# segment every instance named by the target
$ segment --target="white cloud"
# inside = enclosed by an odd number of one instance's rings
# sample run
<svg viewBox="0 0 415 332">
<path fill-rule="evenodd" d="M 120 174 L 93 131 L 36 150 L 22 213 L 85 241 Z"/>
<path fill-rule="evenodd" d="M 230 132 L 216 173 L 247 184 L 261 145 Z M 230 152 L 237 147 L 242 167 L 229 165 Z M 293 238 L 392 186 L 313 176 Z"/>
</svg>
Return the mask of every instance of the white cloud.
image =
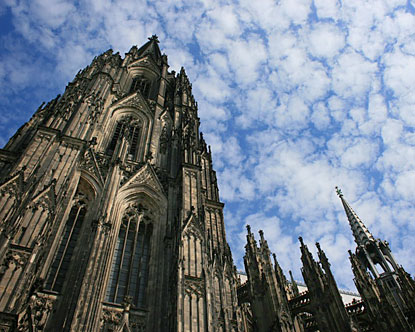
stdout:
<svg viewBox="0 0 415 332">
<path fill-rule="evenodd" d="M 244 84 L 252 82 L 259 78 L 259 67 L 266 59 L 266 49 L 264 44 L 258 35 L 251 35 L 245 40 L 243 39 L 230 43 L 228 50 L 229 53 L 230 65 L 233 70 L 239 84 Z"/>
<path fill-rule="evenodd" d="M 313 106 L 313 112 L 311 118 L 311 120 L 316 128 L 320 130 L 322 130 L 326 128 L 330 123 L 330 117 L 329 117 L 327 108 L 321 101 Z"/>
<path fill-rule="evenodd" d="M 316 57 L 320 57 L 331 58 L 337 55 L 340 51 L 345 45 L 345 39 L 344 32 L 339 29 L 335 24 L 321 23 L 315 25 L 307 37 L 309 38 L 310 50 L 311 54 Z"/>
<path fill-rule="evenodd" d="M 373 83 L 376 79 L 375 73 L 377 68 L 376 64 L 372 63 L 365 59 L 359 54 L 350 50 L 346 50 L 342 55 L 340 55 L 334 66 L 332 76 L 333 74 L 333 90 L 340 96 L 344 98 L 353 98 L 362 101 L 365 97 L 367 93 L 371 88 Z"/>
<path fill-rule="evenodd" d="M 398 142 L 401 138 L 402 133 L 403 129 L 403 125 L 401 121 L 396 120 L 392 119 L 388 119 L 381 129 L 381 133 L 384 144 L 389 145 L 393 145 Z"/>
<path fill-rule="evenodd" d="M 237 123 L 244 128 L 248 128 L 252 126 L 259 121 L 272 121 L 272 116 L 274 111 L 277 106 L 277 101 L 271 90 L 265 85 L 261 84 L 255 88 L 251 89 L 247 92 L 246 96 L 241 98 L 239 110 L 243 113 L 237 117 Z"/>
<path fill-rule="evenodd" d="M 318 17 L 321 18 L 326 18 L 337 19 L 339 15 L 339 7 L 340 9 L 339 2 L 336 0 L 314 0 L 314 2 L 317 12 Z"/>
<path fill-rule="evenodd" d="M 35 0 L 30 3 L 31 8 L 29 9 L 32 15 L 33 15 L 44 24 L 53 29 L 55 29 L 62 25 L 71 15 L 75 14 L 75 9 L 74 5 L 70 2 L 62 0 L 45 0 Z"/>
<path fill-rule="evenodd" d="M 377 157 L 378 147 L 375 142 L 371 142 L 365 139 L 360 139 L 355 141 L 353 145 L 348 147 L 342 154 L 341 158 L 341 162 L 344 167 L 355 169 L 356 168 L 364 167 L 368 167 L 376 161 Z"/>
</svg>

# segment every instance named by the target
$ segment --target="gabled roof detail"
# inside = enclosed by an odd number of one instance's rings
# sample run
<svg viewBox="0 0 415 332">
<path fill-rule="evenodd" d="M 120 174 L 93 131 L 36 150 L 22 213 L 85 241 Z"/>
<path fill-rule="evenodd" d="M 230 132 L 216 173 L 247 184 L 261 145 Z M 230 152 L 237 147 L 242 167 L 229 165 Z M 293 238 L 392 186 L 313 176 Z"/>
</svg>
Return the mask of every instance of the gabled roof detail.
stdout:
<svg viewBox="0 0 415 332">
<path fill-rule="evenodd" d="M 81 164 L 85 170 L 91 173 L 91 175 L 94 175 L 100 184 L 100 185 L 104 185 L 104 180 L 102 172 L 102 166 L 100 167 L 99 163 L 98 163 L 96 155 L 93 149 L 89 148 L 88 148 L 85 153 L 82 160 Z"/>
<path fill-rule="evenodd" d="M 111 105 L 111 109 L 114 111 L 121 108 L 133 108 L 139 110 L 145 110 L 148 114 L 152 116 L 154 112 L 153 111 L 146 100 L 143 97 L 140 91 L 136 91 L 136 92 L 121 99 L 115 102 Z"/>
<path fill-rule="evenodd" d="M 46 187 L 35 196 L 30 204 L 31 207 L 41 207 L 52 212 L 55 210 L 56 204 L 56 196 L 55 191 L 56 179 L 53 179 Z"/>
<path fill-rule="evenodd" d="M 140 58 L 137 60 L 128 65 L 128 68 L 129 70 L 136 67 L 143 67 L 147 68 L 152 71 L 160 75 L 160 68 L 154 60 L 149 60 L 149 58 L 145 57 L 144 58 Z"/>
<path fill-rule="evenodd" d="M 143 167 L 138 170 L 136 174 L 131 177 L 121 188 L 125 188 L 129 186 L 139 185 L 143 185 L 151 188 L 156 192 L 165 196 L 164 190 L 162 185 L 159 180 L 152 166 L 147 162 Z"/>
<path fill-rule="evenodd" d="M 3 194 L 8 193 L 14 195 L 18 198 L 22 195 L 23 195 L 25 191 L 24 188 L 25 183 L 24 178 L 24 173 L 25 167 L 24 167 L 13 176 L 7 180 L 0 184 L 0 194 Z"/>
<path fill-rule="evenodd" d="M 203 227 L 199 221 L 198 217 L 192 212 L 189 212 L 189 214 L 185 221 L 183 226 L 183 230 L 182 234 L 188 233 L 192 233 L 202 241 L 203 241 L 203 231 L 204 233 Z"/>
<path fill-rule="evenodd" d="M 158 45 L 159 41 L 157 35 L 153 35 L 147 39 L 149 39 L 149 41 L 142 46 L 140 48 L 137 53 L 138 57 L 142 57 L 148 55 L 150 55 L 156 62 L 161 59 L 161 53 Z"/>
</svg>

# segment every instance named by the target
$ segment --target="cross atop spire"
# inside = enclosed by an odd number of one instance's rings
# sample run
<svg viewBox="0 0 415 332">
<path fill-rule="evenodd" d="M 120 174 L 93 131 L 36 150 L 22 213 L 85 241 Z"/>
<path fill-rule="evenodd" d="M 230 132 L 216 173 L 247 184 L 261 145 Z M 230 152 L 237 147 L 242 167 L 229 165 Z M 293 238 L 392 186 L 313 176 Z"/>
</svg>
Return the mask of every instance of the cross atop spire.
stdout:
<svg viewBox="0 0 415 332">
<path fill-rule="evenodd" d="M 335 189 L 337 194 L 341 200 L 346 214 L 355 239 L 355 241 L 358 246 L 365 245 L 369 242 L 376 242 L 373 236 L 351 207 L 348 202 L 344 199 L 342 191 L 336 185 Z"/>
</svg>

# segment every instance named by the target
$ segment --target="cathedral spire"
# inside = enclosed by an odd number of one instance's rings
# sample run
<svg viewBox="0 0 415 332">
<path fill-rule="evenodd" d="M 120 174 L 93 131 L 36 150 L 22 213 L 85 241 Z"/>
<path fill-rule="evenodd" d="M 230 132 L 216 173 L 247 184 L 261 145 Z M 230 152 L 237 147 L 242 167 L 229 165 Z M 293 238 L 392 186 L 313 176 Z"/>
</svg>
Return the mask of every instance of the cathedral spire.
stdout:
<svg viewBox="0 0 415 332">
<path fill-rule="evenodd" d="M 341 200 L 351 228 L 355 239 L 355 241 L 358 246 L 365 245 L 369 242 L 374 242 L 375 240 L 373 236 L 348 203 L 345 199 L 341 190 L 336 185 L 335 189 L 337 194 Z"/>
</svg>

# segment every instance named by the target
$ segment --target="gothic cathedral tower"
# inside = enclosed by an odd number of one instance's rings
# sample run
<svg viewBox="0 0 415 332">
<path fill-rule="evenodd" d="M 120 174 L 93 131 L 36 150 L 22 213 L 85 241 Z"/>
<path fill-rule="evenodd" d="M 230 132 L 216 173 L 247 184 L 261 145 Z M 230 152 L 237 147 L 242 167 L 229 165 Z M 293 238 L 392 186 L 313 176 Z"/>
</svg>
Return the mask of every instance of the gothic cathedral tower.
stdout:
<svg viewBox="0 0 415 332">
<path fill-rule="evenodd" d="M 97 57 L 69 83 L 63 95 L 40 107 L 31 119 L 21 127 L 0 153 L 0 330 L 5 331 L 221 331 L 241 331 L 236 293 L 236 273 L 226 239 L 223 218 L 223 205 L 220 201 L 215 172 L 212 168 L 211 154 L 199 130 L 197 107 L 184 68 L 178 74 L 168 70 L 167 56 L 160 53 L 157 37 L 153 36 L 141 48 L 133 47 L 123 58 L 110 50 Z"/>
</svg>

